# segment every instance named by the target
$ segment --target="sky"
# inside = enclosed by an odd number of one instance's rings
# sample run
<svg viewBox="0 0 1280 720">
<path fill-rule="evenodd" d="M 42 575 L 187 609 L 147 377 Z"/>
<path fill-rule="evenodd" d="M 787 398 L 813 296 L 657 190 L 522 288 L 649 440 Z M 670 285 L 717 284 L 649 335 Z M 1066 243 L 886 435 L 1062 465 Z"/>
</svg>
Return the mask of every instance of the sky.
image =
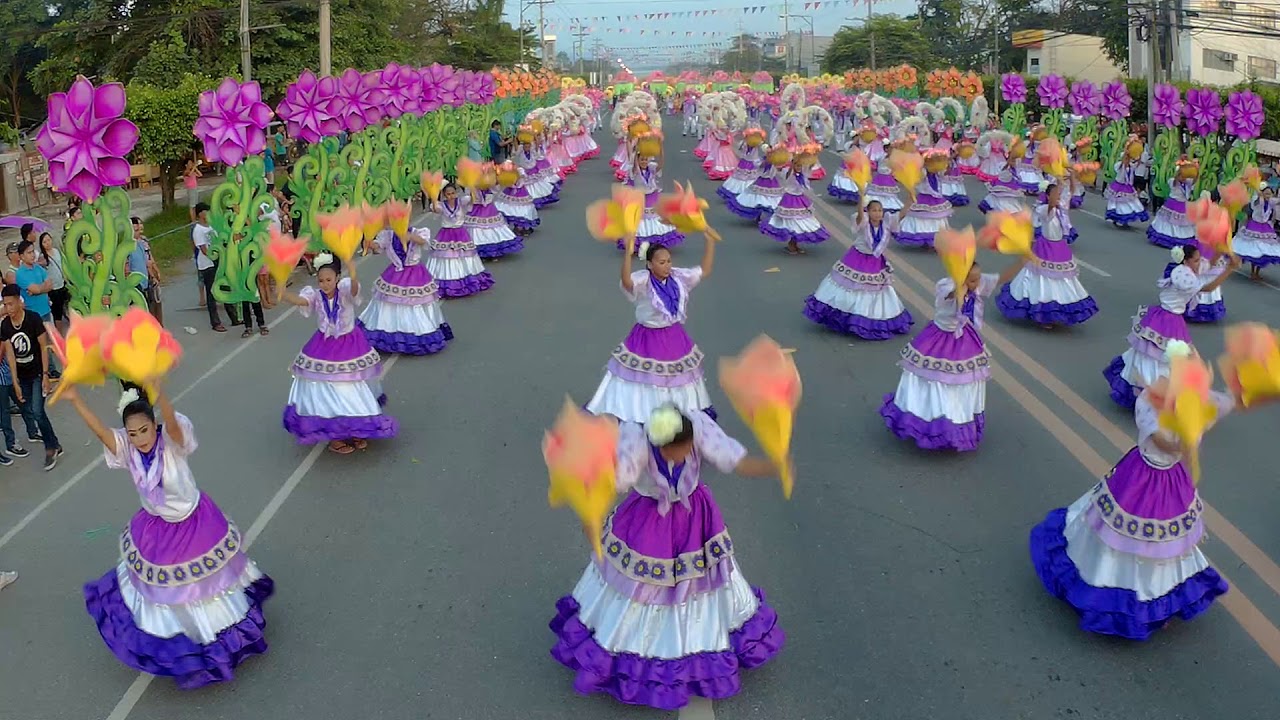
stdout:
<svg viewBox="0 0 1280 720">
<path fill-rule="evenodd" d="M 584 29 L 585 56 L 590 59 L 592 47 L 597 40 L 635 70 L 666 66 L 666 59 L 683 55 L 706 57 L 712 50 L 729 48 L 730 40 L 741 32 L 761 35 L 780 34 L 783 29 L 782 13 L 810 18 L 817 35 L 832 35 L 841 25 L 855 24 L 867 14 L 867 0 L 552 0 L 542 7 L 547 34 L 556 36 L 556 50 L 574 56 L 575 33 Z M 521 3 L 525 5 L 524 20 L 536 29 L 540 8 L 528 0 L 507 0 L 506 17 L 513 24 L 518 24 Z M 915 0 L 874 0 L 873 11 L 877 14 L 909 14 L 915 11 Z M 809 31 L 809 20 L 793 18 L 789 22 L 791 31 Z"/>
</svg>

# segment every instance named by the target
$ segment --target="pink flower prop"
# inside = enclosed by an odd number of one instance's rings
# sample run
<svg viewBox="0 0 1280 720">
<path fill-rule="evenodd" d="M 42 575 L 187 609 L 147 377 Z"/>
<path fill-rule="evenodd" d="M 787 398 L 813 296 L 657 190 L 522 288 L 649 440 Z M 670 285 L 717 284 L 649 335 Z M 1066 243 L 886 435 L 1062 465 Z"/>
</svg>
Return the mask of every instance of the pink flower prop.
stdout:
<svg viewBox="0 0 1280 720">
<path fill-rule="evenodd" d="M 202 92 L 199 98 L 199 117 L 193 126 L 193 134 L 202 141 L 205 158 L 210 162 L 220 162 L 230 166 L 240 165 L 248 156 L 261 154 L 265 148 L 265 129 L 272 118 L 272 111 L 261 99 L 261 90 L 257 82 L 240 83 L 229 76 L 221 82 L 216 90 Z"/>
<path fill-rule="evenodd" d="M 1003 100 L 1009 103 L 1025 103 L 1027 96 L 1027 89 L 1024 80 L 1021 75 L 1014 73 L 1007 73 L 1001 77 L 1000 86 Z"/>
<path fill-rule="evenodd" d="M 133 123 L 122 118 L 126 103 L 124 86 L 115 82 L 95 88 L 84 76 L 79 76 L 67 92 L 53 93 L 48 100 L 48 119 L 37 135 L 37 147 L 49 164 L 50 185 L 59 192 L 70 192 L 85 201 L 92 202 L 100 196 L 104 186 L 124 186 L 130 181 L 130 164 L 125 158 L 133 149 L 139 138 L 138 129 Z"/>
<path fill-rule="evenodd" d="M 1062 76 L 1054 74 L 1044 76 L 1039 82 L 1036 89 L 1041 105 L 1047 108 L 1056 109 L 1064 107 L 1068 95 L 1068 91 L 1066 83 Z"/>
<path fill-rule="evenodd" d="M 1110 83 L 1104 88 L 1102 96 L 1102 114 L 1113 121 L 1128 117 L 1131 111 L 1132 100 L 1124 83 L 1119 81 Z"/>
<path fill-rule="evenodd" d="M 1153 91 L 1153 104 L 1151 114 L 1153 121 L 1159 125 L 1170 128 L 1177 127 L 1181 122 L 1184 106 L 1178 89 L 1172 85 L 1164 84 L 1157 84 Z"/>
<path fill-rule="evenodd" d="M 385 107 L 387 116 L 393 119 L 405 114 L 422 115 L 419 99 L 421 95 L 422 79 L 417 69 L 391 62 L 380 73 L 381 86 L 385 97 Z"/>
<path fill-rule="evenodd" d="M 1101 106 L 1101 95 L 1096 86 L 1086 80 L 1074 82 L 1068 98 L 1073 114 L 1088 117 L 1098 114 Z"/>
<path fill-rule="evenodd" d="M 311 143 L 319 142 L 322 138 L 338 135 L 342 129 L 341 122 L 334 116 L 333 104 L 337 91 L 337 79 L 328 76 L 319 78 L 310 70 L 304 70 L 298 80 L 288 86 L 284 98 L 277 107 L 277 113 L 285 122 L 290 136 Z"/>
<path fill-rule="evenodd" d="M 474 85 L 469 92 L 469 96 L 467 102 L 479 105 L 488 105 L 494 102 L 496 95 L 496 81 L 494 77 L 491 73 L 483 72 L 474 73 L 475 79 Z"/>
<path fill-rule="evenodd" d="M 1217 132 L 1220 123 L 1223 117 L 1223 112 L 1217 91 L 1206 88 L 1190 88 L 1187 93 L 1185 113 L 1187 130 L 1201 136 L 1206 136 Z"/>
<path fill-rule="evenodd" d="M 1265 119 L 1263 105 L 1261 98 L 1249 90 L 1230 93 L 1226 108 L 1226 129 L 1228 133 L 1243 141 L 1248 141 L 1258 137 Z"/>
<path fill-rule="evenodd" d="M 382 107 L 386 94 L 382 91 L 380 73 L 374 72 L 363 74 L 356 70 L 348 68 L 339 76 L 337 93 L 334 105 L 337 117 L 348 132 L 358 132 L 382 119 Z"/>
<path fill-rule="evenodd" d="M 450 104 L 456 87 L 452 78 L 453 68 L 434 63 L 422 70 L 423 88 L 423 97 L 422 104 L 425 112 L 429 112 L 438 109 L 443 105 Z"/>
</svg>

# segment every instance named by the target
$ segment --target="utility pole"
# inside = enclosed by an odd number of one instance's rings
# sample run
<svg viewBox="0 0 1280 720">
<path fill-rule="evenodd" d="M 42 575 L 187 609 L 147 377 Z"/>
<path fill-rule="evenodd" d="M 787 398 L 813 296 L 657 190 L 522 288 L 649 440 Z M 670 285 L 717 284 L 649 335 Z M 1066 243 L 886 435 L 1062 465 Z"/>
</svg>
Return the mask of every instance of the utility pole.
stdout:
<svg viewBox="0 0 1280 720">
<path fill-rule="evenodd" d="M 589 33 L 586 27 L 580 26 L 571 31 L 576 39 L 576 53 L 578 56 L 578 73 L 583 75 L 583 64 L 585 49 L 584 39 Z"/>
<path fill-rule="evenodd" d="M 876 51 L 875 34 L 872 28 L 872 0 L 867 0 L 867 12 L 866 25 L 868 30 L 869 40 L 869 66 L 872 71 L 876 71 Z"/>
<path fill-rule="evenodd" d="M 319 60 L 321 76 L 328 76 L 332 74 L 332 51 L 331 28 L 331 0 L 319 0 Z"/>
<path fill-rule="evenodd" d="M 545 27 L 545 21 L 544 6 L 552 0 L 535 0 L 538 6 L 539 16 L 539 37 L 540 57 L 544 68 L 549 66 L 547 55 Z"/>
<path fill-rule="evenodd" d="M 1159 19 L 1168 13 L 1169 5 L 1168 0 L 1161 0 L 1158 5 L 1153 4 L 1151 9 L 1150 24 L 1147 41 L 1148 51 L 1147 96 L 1148 109 L 1154 106 L 1154 91 L 1156 84 L 1160 81 L 1162 64 L 1160 54 L 1161 35 L 1159 29 Z M 1155 123 L 1148 121 L 1147 144 L 1148 149 L 1153 146 L 1155 134 Z M 1152 197 L 1154 197 L 1154 188 L 1152 188 Z"/>
<path fill-rule="evenodd" d="M 249 0 L 240 0 L 240 26 L 239 30 L 242 65 L 242 81 L 248 83 L 251 79 L 252 63 L 251 59 L 249 13 Z"/>
<path fill-rule="evenodd" d="M 791 59 L 789 29 L 789 3 L 784 0 L 783 7 L 783 12 L 782 16 L 784 28 L 783 38 L 785 55 L 784 60 L 784 71 L 790 73 Z"/>
</svg>

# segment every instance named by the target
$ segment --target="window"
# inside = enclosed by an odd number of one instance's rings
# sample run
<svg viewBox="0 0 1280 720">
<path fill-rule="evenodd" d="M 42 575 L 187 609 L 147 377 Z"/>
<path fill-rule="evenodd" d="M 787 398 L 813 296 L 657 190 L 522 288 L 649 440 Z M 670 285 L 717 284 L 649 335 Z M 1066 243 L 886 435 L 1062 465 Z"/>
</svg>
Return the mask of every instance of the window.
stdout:
<svg viewBox="0 0 1280 720">
<path fill-rule="evenodd" d="M 1036 57 L 1028 57 L 1028 74 L 1034 77 L 1038 77 L 1041 75 L 1040 58 Z"/>
<path fill-rule="evenodd" d="M 1251 78 L 1266 80 L 1274 80 L 1277 76 L 1277 60 L 1254 56 L 1248 56 L 1248 73 Z"/>
<path fill-rule="evenodd" d="M 1231 72 L 1235 72 L 1235 64 L 1237 56 L 1233 53 L 1208 48 L 1204 48 L 1202 54 L 1202 62 L 1205 69 Z"/>
<path fill-rule="evenodd" d="M 1255 11 L 1255 24 L 1260 27 L 1273 30 L 1280 29 L 1280 20 L 1278 20 L 1277 13 L 1273 10 L 1258 8 Z"/>
<path fill-rule="evenodd" d="M 1226 14 L 1230 14 L 1237 8 L 1237 3 L 1231 0 L 1218 0 L 1216 9 Z"/>
</svg>

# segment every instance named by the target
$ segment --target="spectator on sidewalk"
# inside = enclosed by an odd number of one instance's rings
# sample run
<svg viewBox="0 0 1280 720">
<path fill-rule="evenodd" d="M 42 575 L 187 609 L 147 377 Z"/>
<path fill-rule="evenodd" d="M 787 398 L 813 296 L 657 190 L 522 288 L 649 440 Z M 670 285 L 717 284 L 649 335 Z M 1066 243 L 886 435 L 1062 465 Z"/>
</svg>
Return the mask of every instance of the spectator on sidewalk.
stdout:
<svg viewBox="0 0 1280 720">
<path fill-rule="evenodd" d="M 217 267 L 211 256 L 211 247 L 213 232 L 208 220 L 209 206 L 203 202 L 196 205 L 196 219 L 192 231 L 192 235 L 196 256 L 196 265 L 202 287 L 203 285 L 212 331 L 220 333 L 228 332 L 222 322 L 212 291 L 215 281 Z M 224 307 L 233 326 L 239 324 L 234 307 L 227 303 Z"/>
<path fill-rule="evenodd" d="M 55 468 L 63 450 L 45 411 L 44 398 L 52 388 L 52 380 L 45 374 L 46 358 L 50 354 L 49 339 L 43 322 L 32 312 L 27 312 L 23 304 L 19 287 L 7 284 L 0 293 L 7 316 L 0 323 L 0 338 L 5 344 L 5 350 L 15 384 L 15 393 L 22 406 L 22 414 L 27 427 L 29 442 L 43 441 L 45 451 L 44 469 L 49 472 Z"/>
<path fill-rule="evenodd" d="M 130 273 L 137 273 L 143 277 L 138 286 L 147 302 L 148 310 L 156 319 L 163 326 L 163 316 L 160 304 L 160 294 L 157 282 L 158 270 L 151 256 L 149 241 L 146 237 L 142 220 L 135 215 L 131 220 L 135 245 L 127 259 L 126 270 Z"/>
<path fill-rule="evenodd" d="M 9 243 L 6 247 L 6 252 L 7 264 L 4 269 L 3 278 L 4 284 L 12 284 L 16 282 L 16 271 L 21 263 L 21 259 L 19 249 L 21 241 Z"/>
<path fill-rule="evenodd" d="M 198 162 L 193 158 L 187 161 L 183 176 L 183 180 L 187 195 L 187 202 L 191 221 L 194 222 L 196 213 L 195 208 L 199 201 L 198 179 L 203 176 L 199 168 Z"/>
<path fill-rule="evenodd" d="M 267 186 L 268 193 L 274 192 L 275 183 L 275 161 L 271 152 L 268 150 L 263 153 L 265 177 Z"/>
<path fill-rule="evenodd" d="M 469 159 L 476 162 L 480 162 L 483 160 L 482 147 L 476 130 L 473 129 L 468 132 L 467 149 L 467 155 Z"/>
<path fill-rule="evenodd" d="M 14 385 L 10 367 L 7 359 L 0 363 L 0 431 L 3 435 L 5 452 L 0 453 L 0 466 L 8 466 L 12 464 L 11 457 L 26 458 L 30 453 L 18 443 L 12 421 L 13 410 L 17 410 L 21 415 L 21 408 L 14 395 Z"/>
<path fill-rule="evenodd" d="M 496 164 L 501 163 L 505 158 L 507 150 L 511 144 L 511 140 L 508 138 L 504 139 L 501 133 L 501 121 L 495 119 L 491 124 L 488 141 L 490 160 Z"/>
<path fill-rule="evenodd" d="M 42 323 L 53 323 L 52 307 L 49 294 L 52 289 L 52 283 L 45 268 L 37 262 L 36 246 L 31 240 L 20 242 L 18 249 L 20 262 L 15 271 L 15 278 L 25 309 L 38 316 Z M 51 357 L 48 364 L 49 379 L 56 380 L 61 376 Z"/>
<path fill-rule="evenodd" d="M 66 287 L 61 250 L 50 233 L 46 232 L 40 234 L 37 246 L 38 253 L 37 262 L 46 269 L 52 286 L 49 296 L 54 323 L 60 332 L 65 332 L 68 324 L 68 317 L 67 310 L 70 300 L 70 290 Z"/>
</svg>

